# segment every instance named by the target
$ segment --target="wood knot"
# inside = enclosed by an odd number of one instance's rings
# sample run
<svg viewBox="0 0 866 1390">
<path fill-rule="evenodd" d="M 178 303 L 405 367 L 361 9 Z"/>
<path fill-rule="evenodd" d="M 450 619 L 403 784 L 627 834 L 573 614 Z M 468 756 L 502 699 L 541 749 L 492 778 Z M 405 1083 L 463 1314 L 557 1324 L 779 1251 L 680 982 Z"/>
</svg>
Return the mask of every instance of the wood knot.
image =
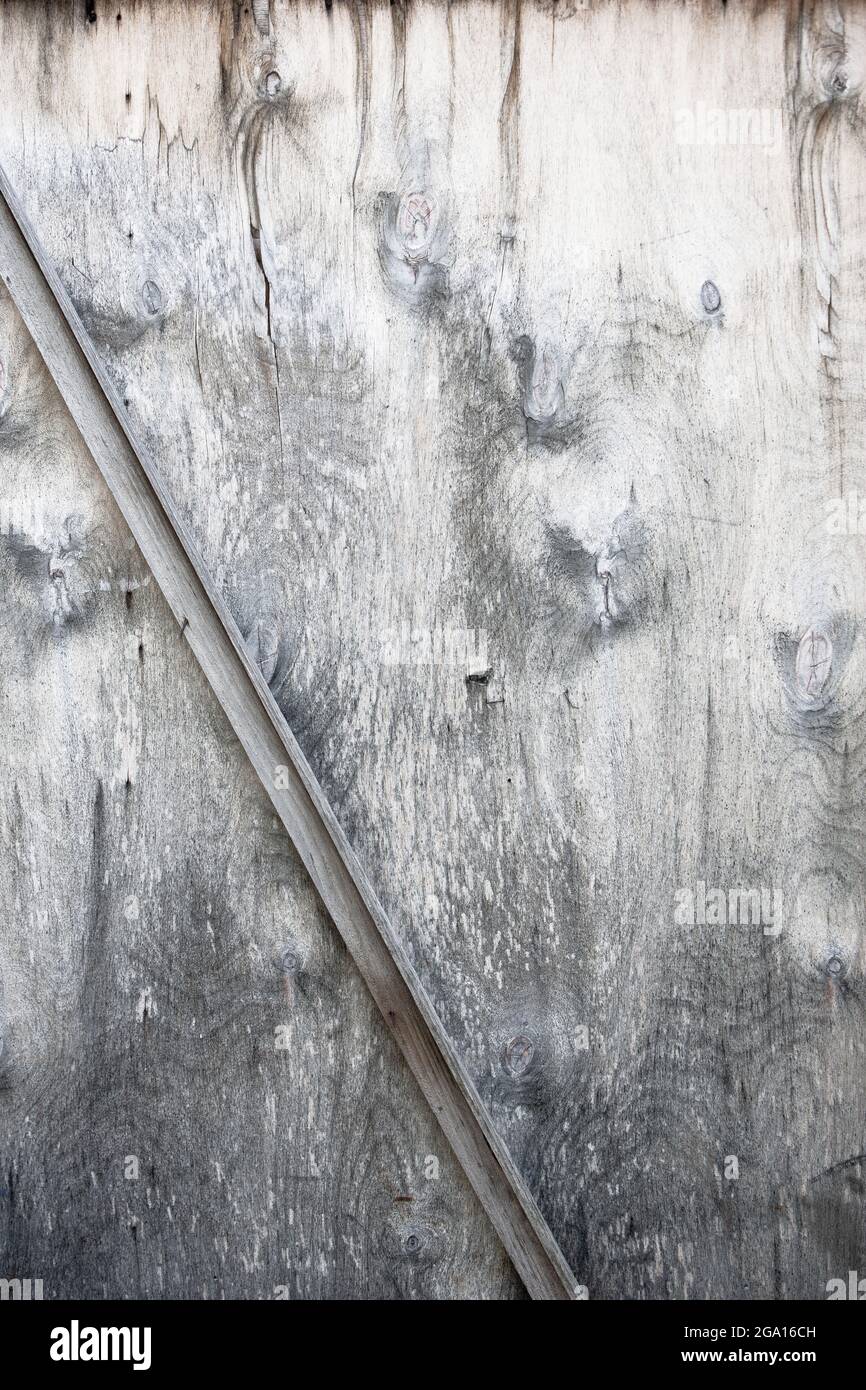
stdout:
<svg viewBox="0 0 866 1390">
<path fill-rule="evenodd" d="M 429 192 L 417 190 L 399 196 L 395 194 L 385 195 L 382 238 L 380 246 L 380 262 L 392 289 L 406 302 L 418 306 L 433 299 L 446 297 L 448 290 L 448 273 L 441 261 L 444 247 L 443 225 L 439 204 Z"/>
<path fill-rule="evenodd" d="M 576 531 L 567 505 L 544 521 L 547 544 L 545 567 L 551 583 L 551 597 L 558 623 L 576 625 L 587 634 L 595 627 L 606 641 L 610 634 L 646 622 L 655 621 L 663 614 L 666 600 L 666 575 L 648 524 L 640 512 L 636 500 L 608 524 L 602 519 L 589 530 Z"/>
<path fill-rule="evenodd" d="M 417 264 L 426 259 L 432 242 L 436 224 L 437 212 L 436 206 L 428 195 L 420 192 L 414 192 L 402 197 L 398 206 L 397 217 L 397 229 L 407 261 Z"/>
<path fill-rule="evenodd" d="M 595 567 L 596 578 L 599 585 L 601 606 L 598 615 L 598 622 L 602 630 L 607 630 L 623 619 L 616 582 L 622 569 L 627 563 L 626 549 L 613 543 L 606 546 L 596 558 Z"/>
<path fill-rule="evenodd" d="M 78 623 L 97 604 L 102 589 L 110 587 L 112 572 L 107 566 L 98 544 L 88 534 L 84 520 L 79 514 L 67 516 L 60 530 L 50 532 L 40 531 L 38 542 L 12 527 L 0 539 L 3 552 L 10 564 L 9 577 L 14 573 L 22 598 L 26 598 L 28 612 L 34 616 L 38 612 L 43 623 L 57 634 L 66 626 Z"/>
<path fill-rule="evenodd" d="M 491 1038 L 491 1074 L 482 1087 L 493 1102 L 508 1107 L 546 1108 L 555 1090 L 557 1069 L 556 1045 L 546 1020 L 539 1013 L 539 1000 L 533 1000 L 529 1008 L 514 1009 L 509 1019 L 502 1019 L 502 1029 Z"/>
<path fill-rule="evenodd" d="M 413 1258 L 422 1255 L 424 1250 L 430 1243 L 432 1234 L 427 1227 L 415 1225 L 404 1234 L 403 1241 L 403 1250 L 408 1257 Z"/>
<path fill-rule="evenodd" d="M 850 30 L 850 42 L 834 29 L 822 26 L 821 30 L 813 35 L 809 63 L 813 85 L 812 96 L 819 101 L 831 106 L 842 101 L 848 102 L 857 98 L 862 87 L 866 54 L 862 39 L 854 30 Z"/>
<path fill-rule="evenodd" d="M 447 1206 L 438 1194 L 395 1194 L 381 1194 L 383 1224 L 382 1233 L 385 1251 L 394 1264 L 415 1267 L 426 1267 L 441 1259 L 447 1249 L 448 1239 L 449 1215 Z"/>
<path fill-rule="evenodd" d="M 159 315 L 163 306 L 163 295 L 158 285 L 154 280 L 147 279 L 142 287 L 141 296 L 144 306 L 148 314 L 153 317 Z"/>
<path fill-rule="evenodd" d="M 521 405 L 526 424 L 527 436 L 530 442 L 542 441 L 553 432 L 562 417 L 565 401 L 559 357 L 549 345 L 538 346 L 526 335 L 517 341 L 516 352 L 519 368 L 522 398 Z"/>
<path fill-rule="evenodd" d="M 828 102 L 856 101 L 862 86 L 862 73 L 858 71 L 860 64 L 854 54 L 845 54 L 841 59 L 829 66 L 823 76 L 823 85 L 825 96 Z"/>
<path fill-rule="evenodd" d="M 254 620 L 249 629 L 245 634 L 245 643 L 248 653 L 259 669 L 266 682 L 271 685 L 277 672 L 281 649 L 281 638 L 277 619 L 274 614 L 264 614 Z"/>
<path fill-rule="evenodd" d="M 721 296 L 718 288 L 714 282 L 708 279 L 702 285 L 700 291 L 700 298 L 702 306 L 705 312 L 710 315 L 714 315 L 718 312 L 721 306 Z"/>
<path fill-rule="evenodd" d="M 269 50 L 256 56 L 251 73 L 252 83 L 261 102 L 275 102 L 281 98 L 285 100 L 290 96 L 291 88 L 284 88 L 283 79 L 278 67 L 274 52 Z"/>
<path fill-rule="evenodd" d="M 795 610 L 809 614 L 809 620 L 802 625 L 796 621 L 777 630 L 774 638 L 775 656 L 785 696 L 795 716 L 809 724 L 835 721 L 849 703 L 854 693 L 845 677 L 857 635 L 857 625 L 851 613 L 837 601 L 844 595 L 837 594 L 835 611 L 829 611 L 822 601 L 823 596 L 801 594 L 797 597 Z"/>
<path fill-rule="evenodd" d="M 535 1045 L 533 1040 L 527 1033 L 519 1033 L 508 1040 L 503 1049 L 503 1066 L 511 1077 L 522 1077 L 527 1073 L 532 1063 L 535 1052 Z"/>
<path fill-rule="evenodd" d="M 281 974 L 288 978 L 297 977 L 304 969 L 304 955 L 302 949 L 295 943 L 288 943 L 282 949 L 279 955 L 279 969 Z"/>
<path fill-rule="evenodd" d="M 795 682 L 797 694 L 802 701 L 812 704 L 819 702 L 831 675 L 833 652 L 833 646 L 828 636 L 816 628 L 811 626 L 805 632 L 799 641 L 795 661 Z"/>
</svg>

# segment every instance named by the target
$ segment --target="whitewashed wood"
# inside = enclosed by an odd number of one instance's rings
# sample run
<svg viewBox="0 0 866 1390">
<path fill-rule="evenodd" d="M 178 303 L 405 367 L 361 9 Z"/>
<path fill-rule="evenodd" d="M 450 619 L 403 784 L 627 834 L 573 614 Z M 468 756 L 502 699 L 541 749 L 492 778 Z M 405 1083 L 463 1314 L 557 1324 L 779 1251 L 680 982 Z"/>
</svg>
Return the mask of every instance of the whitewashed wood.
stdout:
<svg viewBox="0 0 866 1390">
<path fill-rule="evenodd" d="M 16 70 L 1 152 L 219 584 L 450 1032 L 573 1266 L 595 1297 L 823 1297 L 827 1279 L 865 1265 L 863 1194 L 863 537 L 826 531 L 826 504 L 864 489 L 863 26 L 859 6 L 495 3 L 457 5 L 270 5 L 267 35 L 241 10 L 141 4 L 119 24 L 33 19 L 7 5 L 0 24 Z M 779 887 L 792 908 L 781 936 L 676 926 L 676 890 L 698 883 Z M 486 628 L 489 683 L 465 682 L 465 668 L 393 662 L 391 635 L 405 623 L 418 629 Z M 767 111 L 774 145 L 677 143 L 678 115 Z M 394 198 L 422 192 L 439 212 L 428 247 L 399 244 Z M 809 690 L 813 638 L 834 651 L 828 679 Z M 140 299 L 149 279 L 164 296 L 156 315 Z M 725 1155 L 739 1156 L 740 1179 L 725 1178 Z"/>
</svg>

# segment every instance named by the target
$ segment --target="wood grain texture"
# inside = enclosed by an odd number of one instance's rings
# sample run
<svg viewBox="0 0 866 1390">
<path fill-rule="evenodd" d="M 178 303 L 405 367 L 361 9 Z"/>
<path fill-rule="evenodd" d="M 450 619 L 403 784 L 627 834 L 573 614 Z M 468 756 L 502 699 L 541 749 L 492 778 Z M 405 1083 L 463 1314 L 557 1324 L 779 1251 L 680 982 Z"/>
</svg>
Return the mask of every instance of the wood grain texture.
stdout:
<svg viewBox="0 0 866 1390">
<path fill-rule="evenodd" d="M 826 1280 L 865 1268 L 863 918 L 864 492 L 864 22 L 859 4 L 477 3 L 270 4 L 267 31 L 251 12 L 153 1 L 83 22 L 10 4 L 0 14 L 1 51 L 13 70 L 0 153 L 270 685 L 565 1253 L 594 1298 L 825 1297 Z M 728 925 L 729 896 L 742 888 L 781 905 L 776 924 Z M 724 894 L 726 920 L 684 925 L 681 900 Z"/>
<path fill-rule="evenodd" d="M 10 301 L 3 295 L 0 328 L 6 390 L 0 433 L 4 676 L 0 689 L 3 728 L 1 883 L 8 927 L 0 939 L 0 1182 L 0 1244 L 4 1277 L 42 1278 L 46 1297 L 315 1298 L 513 1297 L 520 1292 L 507 1260 L 387 1033 L 226 719 L 218 707 Z"/>
<path fill-rule="evenodd" d="M 81 435 L 107 483 L 220 706 L 248 756 L 432 1110 L 533 1299 L 576 1298 L 576 1283 L 460 1062 L 367 879 L 271 695 L 265 679 L 189 540 L 160 478 L 140 444 L 72 304 L 31 229 L 4 174 L 0 171 L 0 257 L 3 279 Z"/>
</svg>

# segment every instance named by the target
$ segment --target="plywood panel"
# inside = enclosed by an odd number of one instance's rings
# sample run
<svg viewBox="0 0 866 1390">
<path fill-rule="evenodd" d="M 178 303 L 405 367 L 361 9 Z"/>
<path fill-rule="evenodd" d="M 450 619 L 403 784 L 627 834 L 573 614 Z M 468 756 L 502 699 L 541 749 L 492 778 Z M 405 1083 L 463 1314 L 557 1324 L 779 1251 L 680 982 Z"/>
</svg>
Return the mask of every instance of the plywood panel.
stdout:
<svg viewBox="0 0 866 1390">
<path fill-rule="evenodd" d="M 2 301 L 0 323 L 4 392 L 0 426 L 0 470 L 4 508 L 0 533 L 4 661 L 0 695 L 3 741 L 0 878 L 7 918 L 0 940 L 0 1245 L 4 1278 L 42 1279 L 45 1298 L 379 1298 L 520 1296 L 520 1286 L 324 913 L 263 791 L 215 702 L 10 302 Z"/>
<path fill-rule="evenodd" d="M 276 4 L 261 12 L 153 2 L 82 18 L 10 4 L 1 15 L 3 60 L 13 73 L 0 153 L 249 642 L 575 1270 L 594 1297 L 823 1297 L 827 1280 L 866 1265 L 863 1217 L 863 541 L 855 518 L 864 487 L 863 16 L 859 6 L 624 3 Z"/>
</svg>

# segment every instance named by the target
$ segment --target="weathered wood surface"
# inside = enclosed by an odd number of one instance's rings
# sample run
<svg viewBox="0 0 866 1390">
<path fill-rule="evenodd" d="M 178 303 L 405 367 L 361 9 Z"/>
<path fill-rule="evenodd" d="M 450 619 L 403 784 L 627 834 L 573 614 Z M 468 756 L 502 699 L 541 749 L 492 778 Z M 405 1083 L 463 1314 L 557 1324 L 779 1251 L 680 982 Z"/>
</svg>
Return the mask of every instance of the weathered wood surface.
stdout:
<svg viewBox="0 0 866 1390">
<path fill-rule="evenodd" d="M 477 1211 L 462 1175 L 443 1148 L 435 1125 L 380 1024 L 230 726 L 212 696 L 13 308 L 3 300 L 2 339 L 8 394 L 0 434 L 4 511 L 0 551 L 4 596 L 3 892 L 13 927 L 2 939 L 2 1250 L 6 1277 L 41 1278 L 47 1295 L 176 1297 L 487 1296 L 514 1286 L 496 1241 Z"/>
<path fill-rule="evenodd" d="M 823 1297 L 827 1280 L 866 1267 L 863 988 L 863 535 L 833 529 L 830 504 L 864 497 L 864 12 L 860 6 L 641 3 L 336 5 L 201 6 L 153 3 L 97 9 L 96 24 L 60 8 L 6 5 L 0 13 L 5 98 L 0 156 L 160 466 L 190 530 L 572 1266 L 595 1297 Z M 697 888 L 777 892 L 773 925 L 682 925 L 682 893 Z M 448 659 L 448 641 L 469 628 L 486 635 L 470 661 Z M 327 1088 L 348 1054 L 338 1043 L 309 1073 Z M 36 1205 L 55 1224 L 63 1185 L 56 1176 Z M 195 802 L 170 783 L 165 800 L 196 822 Z M 42 698 L 41 736 L 62 743 Z"/>
<path fill-rule="evenodd" d="M 179 520 L 162 478 L 142 445 L 67 294 L 7 180 L 0 169 L 0 258 L 3 280 L 71 416 L 109 488 L 232 729 L 251 762 L 276 811 L 455 1154 L 532 1298 L 564 1300 L 576 1297 L 576 1282 L 458 1057 L 374 892 L 282 715 L 258 665 Z"/>
</svg>

